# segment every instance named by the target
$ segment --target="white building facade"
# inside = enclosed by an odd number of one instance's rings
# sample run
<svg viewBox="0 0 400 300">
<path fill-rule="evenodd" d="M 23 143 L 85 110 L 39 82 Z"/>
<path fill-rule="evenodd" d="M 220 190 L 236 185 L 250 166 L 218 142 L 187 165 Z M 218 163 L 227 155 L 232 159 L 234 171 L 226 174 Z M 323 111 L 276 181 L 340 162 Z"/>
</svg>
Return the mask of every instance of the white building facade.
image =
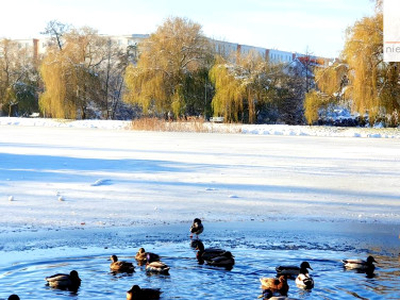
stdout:
<svg viewBox="0 0 400 300">
<path fill-rule="evenodd" d="M 239 44 L 220 40 L 210 39 L 210 41 L 214 46 L 216 53 L 228 58 L 232 53 L 245 55 L 252 51 L 259 53 L 264 59 L 268 59 L 270 62 L 278 64 L 289 64 L 300 57 L 305 57 L 311 55 L 292 52 L 275 49 L 265 48 Z M 149 34 L 133 34 L 129 35 L 115 35 L 111 36 L 105 35 L 101 35 L 109 38 L 122 48 L 134 47 L 139 48 L 141 42 L 149 37 Z M 38 57 L 45 54 L 47 46 L 49 45 L 50 39 L 47 37 L 44 38 L 36 39 L 24 39 L 14 40 L 22 47 L 31 48 L 35 57 Z M 312 55 L 312 58 L 319 61 L 322 65 L 326 65 L 334 59 L 330 58 L 325 58 Z"/>
</svg>

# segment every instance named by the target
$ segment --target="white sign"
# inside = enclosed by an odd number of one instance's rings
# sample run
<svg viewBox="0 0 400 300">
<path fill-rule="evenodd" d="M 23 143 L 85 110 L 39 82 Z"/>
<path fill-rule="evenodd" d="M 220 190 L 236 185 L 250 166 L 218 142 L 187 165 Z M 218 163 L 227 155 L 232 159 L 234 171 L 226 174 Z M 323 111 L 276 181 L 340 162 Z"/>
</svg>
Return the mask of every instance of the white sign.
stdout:
<svg viewBox="0 0 400 300">
<path fill-rule="evenodd" d="M 384 13 L 383 17 L 384 21 L 384 36 L 383 53 L 385 62 L 400 62 L 400 0 L 384 0 Z"/>
</svg>

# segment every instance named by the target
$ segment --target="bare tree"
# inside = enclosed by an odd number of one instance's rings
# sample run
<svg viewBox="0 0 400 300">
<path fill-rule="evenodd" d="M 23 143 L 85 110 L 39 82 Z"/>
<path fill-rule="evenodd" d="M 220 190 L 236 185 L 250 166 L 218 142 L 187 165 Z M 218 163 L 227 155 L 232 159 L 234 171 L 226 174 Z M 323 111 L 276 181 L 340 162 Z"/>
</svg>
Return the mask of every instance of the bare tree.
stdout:
<svg viewBox="0 0 400 300">
<path fill-rule="evenodd" d="M 31 52 L 29 48 L 19 46 L 17 42 L 6 39 L 2 39 L 0 43 L 0 108 L 10 116 L 32 112 L 37 109 L 37 89 L 38 75 L 35 67 L 32 50 Z"/>
<path fill-rule="evenodd" d="M 56 20 L 53 20 L 49 21 L 45 29 L 41 34 L 45 35 L 49 35 L 51 38 L 55 40 L 59 50 L 63 50 L 63 43 L 62 38 L 65 33 L 69 31 L 70 26 L 67 24 L 62 23 Z"/>
</svg>

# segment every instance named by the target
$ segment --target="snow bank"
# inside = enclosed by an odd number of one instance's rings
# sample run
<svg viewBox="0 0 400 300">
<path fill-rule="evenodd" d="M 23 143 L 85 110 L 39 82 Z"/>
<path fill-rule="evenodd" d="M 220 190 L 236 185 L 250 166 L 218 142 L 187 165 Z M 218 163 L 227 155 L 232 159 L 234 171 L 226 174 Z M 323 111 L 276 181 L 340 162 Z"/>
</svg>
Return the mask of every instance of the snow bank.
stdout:
<svg viewBox="0 0 400 300">
<path fill-rule="evenodd" d="M 36 118 L 28 118 L 6 117 L 0 117 L 0 125 L 26 126 L 43 127 L 73 128 L 85 128 L 106 129 L 119 130 L 128 129 L 130 125 L 130 121 L 106 120 L 72 120 L 58 119 Z"/>
<path fill-rule="evenodd" d="M 242 125 L 242 133 L 252 134 L 271 135 L 302 136 L 312 136 L 335 137 L 355 137 L 378 138 L 400 138 L 400 130 L 397 128 L 372 128 L 350 127 L 316 126 L 301 126 L 279 125 Z"/>
<path fill-rule="evenodd" d="M 319 126 L 302 126 L 280 125 L 252 125 L 230 124 L 218 124 L 205 122 L 203 125 L 205 131 L 224 133 L 237 133 L 263 135 L 305 136 L 340 137 L 384 138 L 400 138 L 400 128 L 385 128 L 379 127 L 375 128 L 347 127 Z M 125 130 L 130 129 L 131 121 L 105 120 L 70 120 L 56 119 L 32 118 L 0 117 L 0 125 L 26 126 L 43 127 L 76 128 L 88 128 L 114 130 Z M 190 131 L 190 123 L 188 123 L 188 131 Z"/>
</svg>

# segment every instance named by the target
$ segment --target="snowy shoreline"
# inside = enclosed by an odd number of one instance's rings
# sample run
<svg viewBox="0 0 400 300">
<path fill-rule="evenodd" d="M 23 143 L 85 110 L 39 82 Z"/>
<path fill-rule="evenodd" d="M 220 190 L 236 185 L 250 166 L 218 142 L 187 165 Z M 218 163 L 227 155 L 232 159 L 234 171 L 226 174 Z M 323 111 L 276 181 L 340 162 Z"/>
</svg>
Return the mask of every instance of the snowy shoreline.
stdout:
<svg viewBox="0 0 400 300">
<path fill-rule="evenodd" d="M 400 128 L 388 128 L 378 127 L 374 128 L 362 127 L 349 127 L 290 125 L 269 125 L 265 124 L 257 125 L 227 124 L 222 124 L 205 122 L 202 125 L 205 131 L 220 133 L 237 133 L 261 135 L 307 136 L 338 137 L 384 138 L 400 138 Z M 86 128 L 110 130 L 129 130 L 131 127 L 131 121 L 106 120 L 71 120 L 57 119 L 35 118 L 0 117 L 0 126 L 19 126 L 42 127 L 71 128 Z M 190 122 L 188 122 L 188 130 L 190 130 Z"/>
</svg>

